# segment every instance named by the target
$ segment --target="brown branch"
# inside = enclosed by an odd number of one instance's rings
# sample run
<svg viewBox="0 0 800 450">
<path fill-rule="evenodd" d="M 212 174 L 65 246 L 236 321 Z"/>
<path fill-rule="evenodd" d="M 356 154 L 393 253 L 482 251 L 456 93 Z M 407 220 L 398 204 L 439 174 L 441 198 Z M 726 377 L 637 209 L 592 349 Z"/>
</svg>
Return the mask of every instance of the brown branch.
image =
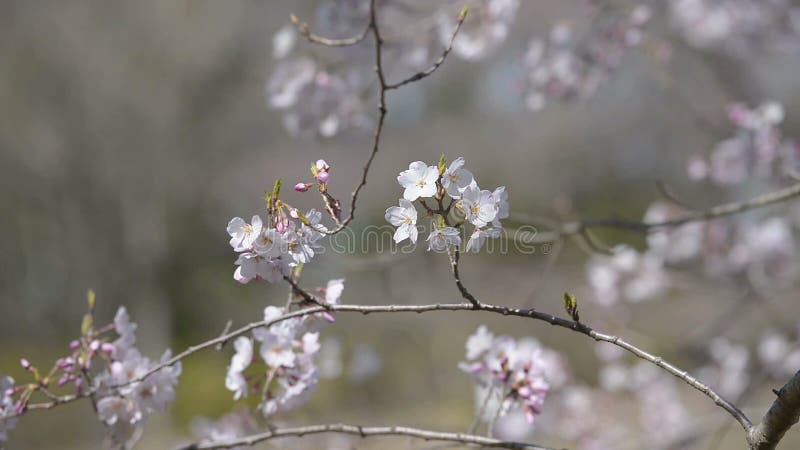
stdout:
<svg viewBox="0 0 800 450">
<path fill-rule="evenodd" d="M 387 83 L 383 69 L 383 59 L 382 52 L 384 40 L 381 36 L 377 18 L 377 13 L 375 4 L 375 0 L 371 0 L 370 5 L 370 20 L 367 29 L 372 31 L 375 43 L 375 65 L 374 69 L 379 83 L 378 108 L 378 119 L 373 138 L 373 143 L 371 152 L 363 168 L 362 176 L 360 181 L 351 195 L 351 199 L 350 210 L 346 219 L 337 223 L 337 227 L 332 230 L 318 229 L 321 233 L 329 235 L 337 234 L 345 228 L 354 219 L 357 199 L 361 190 L 366 184 L 369 171 L 374 159 L 378 152 L 380 147 L 380 141 L 387 113 L 386 100 Z"/>
<path fill-rule="evenodd" d="M 311 32 L 308 23 L 299 21 L 299 20 L 295 15 L 291 15 L 290 18 L 291 22 L 296 28 L 299 34 L 306 38 L 309 41 L 313 43 L 331 47 L 342 47 L 355 45 L 363 41 L 369 33 L 370 26 L 365 27 L 363 31 L 356 36 L 342 39 L 333 39 L 322 37 Z"/>
<path fill-rule="evenodd" d="M 775 449 L 789 428 L 796 424 L 800 418 L 800 370 L 778 391 L 774 391 L 777 397 L 758 425 L 750 428 L 747 434 L 747 442 L 751 450 L 770 450 Z"/>
<path fill-rule="evenodd" d="M 513 315 L 541 320 L 556 326 L 567 328 L 586 335 L 597 341 L 608 342 L 626 350 L 638 357 L 655 365 L 673 375 L 707 396 L 717 405 L 726 411 L 747 431 L 752 427 L 752 423 L 744 413 L 736 406 L 723 398 L 708 386 L 698 380 L 687 372 L 670 363 L 665 361 L 662 357 L 651 354 L 616 336 L 595 331 L 590 327 L 582 323 L 539 312 L 534 309 L 519 309 L 485 304 L 476 299 L 460 281 L 458 267 L 459 263 L 458 254 L 458 249 L 454 249 L 454 255 L 451 259 L 452 270 L 457 286 L 463 297 L 470 302 L 475 310 L 490 311 L 505 315 Z"/>
<path fill-rule="evenodd" d="M 745 414 L 710 388 L 686 372 L 661 358 L 645 351 L 619 337 L 599 332 L 586 325 L 532 309 L 521 309 L 483 303 L 475 299 L 477 306 L 471 302 L 459 303 L 443 303 L 420 305 L 331 305 L 327 308 L 320 306 L 313 306 L 285 314 L 273 320 L 253 322 L 229 333 L 190 347 L 169 359 L 157 365 L 138 377 L 118 387 L 140 382 L 162 369 L 173 365 L 193 354 L 202 350 L 215 347 L 219 343 L 228 341 L 258 328 L 267 327 L 282 321 L 327 311 L 338 312 L 356 312 L 361 314 L 410 312 L 421 313 L 435 311 L 483 311 L 508 316 L 515 316 L 538 320 L 585 335 L 597 341 L 604 341 L 624 349 L 642 359 L 652 363 L 673 375 L 704 394 L 726 411 L 747 430 L 753 425 Z M 69 403 L 90 395 L 93 391 L 89 390 L 81 395 L 65 396 L 54 402 L 31 404 L 28 409 L 49 409 L 60 404 Z"/>
<path fill-rule="evenodd" d="M 405 436 L 417 438 L 427 441 L 442 441 L 468 445 L 473 445 L 485 448 L 499 448 L 517 450 L 553 450 L 553 449 L 532 444 L 517 442 L 505 441 L 493 438 L 462 433 L 441 432 L 415 428 L 396 426 L 376 426 L 370 427 L 341 424 L 327 424 L 290 428 L 281 428 L 245 437 L 218 441 L 200 442 L 179 447 L 175 450 L 196 450 L 227 449 L 242 446 L 251 446 L 264 441 L 284 437 L 301 437 L 314 434 L 329 433 L 349 434 L 363 438 L 378 436 Z"/>
<path fill-rule="evenodd" d="M 645 222 L 620 218 L 607 218 L 589 219 L 565 223 L 557 230 L 544 234 L 538 239 L 534 237 L 528 243 L 535 244 L 544 243 L 583 233 L 587 230 L 593 228 L 616 228 L 645 233 L 652 229 L 675 227 L 691 222 L 703 221 L 736 214 L 787 201 L 796 197 L 800 196 L 800 182 L 786 188 L 761 195 L 746 201 L 726 203 L 703 210 L 689 211 L 673 219 L 657 222 Z"/>
<path fill-rule="evenodd" d="M 431 75 L 442 65 L 449 54 L 452 50 L 456 37 L 462 26 L 466 17 L 468 9 L 464 8 L 458 16 L 456 26 L 446 46 L 441 55 L 430 67 L 411 76 L 399 82 L 387 85 L 385 89 L 396 89 L 402 86 L 418 81 Z"/>
<path fill-rule="evenodd" d="M 375 5 L 375 0 L 370 1 L 370 20 L 365 32 L 371 29 L 375 44 L 375 64 L 374 68 L 379 85 L 378 104 L 378 119 L 373 138 L 372 150 L 363 168 L 362 175 L 359 183 L 351 194 L 350 209 L 346 218 L 341 221 L 337 220 L 336 228 L 329 230 L 318 227 L 319 232 L 328 235 L 337 234 L 346 228 L 355 218 L 356 203 L 360 192 L 367 182 L 368 173 L 380 147 L 380 143 L 387 113 L 386 100 L 386 92 L 391 89 L 396 89 L 404 85 L 418 81 L 434 73 L 443 63 L 452 49 L 454 40 L 466 17 L 466 8 L 459 15 L 457 26 L 447 46 L 438 60 L 429 68 L 395 84 L 389 84 L 386 80 L 383 64 L 383 47 L 384 41 L 379 28 L 377 17 L 377 9 Z"/>
</svg>

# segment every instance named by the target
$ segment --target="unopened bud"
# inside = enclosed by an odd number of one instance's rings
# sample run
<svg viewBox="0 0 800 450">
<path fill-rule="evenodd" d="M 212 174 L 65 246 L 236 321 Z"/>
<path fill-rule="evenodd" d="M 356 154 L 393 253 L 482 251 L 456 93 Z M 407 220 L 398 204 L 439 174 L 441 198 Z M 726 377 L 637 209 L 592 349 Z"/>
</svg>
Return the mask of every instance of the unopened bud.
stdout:
<svg viewBox="0 0 800 450">
<path fill-rule="evenodd" d="M 298 192 L 307 192 L 309 189 L 311 185 L 309 184 L 304 183 L 300 182 L 301 183 L 297 183 L 294 187 L 294 190 Z"/>
</svg>

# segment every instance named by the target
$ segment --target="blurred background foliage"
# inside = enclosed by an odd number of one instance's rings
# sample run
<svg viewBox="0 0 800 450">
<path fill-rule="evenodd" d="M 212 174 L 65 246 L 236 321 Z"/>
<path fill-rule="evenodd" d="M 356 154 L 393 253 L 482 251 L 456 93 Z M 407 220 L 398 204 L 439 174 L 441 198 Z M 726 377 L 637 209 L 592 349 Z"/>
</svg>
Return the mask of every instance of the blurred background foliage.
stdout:
<svg viewBox="0 0 800 450">
<path fill-rule="evenodd" d="M 100 317 L 110 321 L 118 305 L 126 305 L 139 328 L 140 345 L 155 358 L 166 345 L 176 350 L 219 334 L 229 319 L 238 324 L 258 319 L 266 305 L 284 302 L 284 286 L 238 285 L 231 277 L 234 267 L 225 227 L 231 216 L 247 216 L 263 207 L 262 194 L 278 176 L 291 183 L 306 178 L 308 163 L 322 157 L 332 164 L 332 192 L 345 199 L 356 182 L 370 147 L 369 136 L 317 141 L 292 140 L 281 126 L 280 113 L 267 109 L 262 92 L 271 67 L 270 39 L 292 13 L 312 18 L 314 2 L 174 0 L 39 2 L 6 0 L 0 8 L 0 274 L 0 368 L 20 378 L 19 356 L 44 366 L 66 351 L 68 341 L 78 333 L 88 287 L 98 292 Z M 449 59 L 437 75 L 388 96 L 389 114 L 383 144 L 362 197 L 354 229 L 383 223 L 383 211 L 401 195 L 394 178 L 411 160 L 463 156 L 483 185 L 507 185 L 513 212 L 557 217 L 558 205 L 571 204 L 574 217 L 616 215 L 638 218 L 658 193 L 654 180 L 664 180 L 693 204 L 710 205 L 728 198 L 720 191 L 686 183 L 685 158 L 720 139 L 703 124 L 708 120 L 725 126 L 723 106 L 734 99 L 756 104 L 765 98 L 779 99 L 787 107 L 786 135 L 796 135 L 800 118 L 798 59 L 764 56 L 738 62 L 676 46 L 673 63 L 663 67 L 637 51 L 603 91 L 589 102 L 553 105 L 538 113 L 527 112 L 513 89 L 526 39 L 574 12 L 581 1 L 524 2 L 513 35 L 497 54 L 478 64 Z M 341 340 L 346 354 L 366 342 L 382 356 L 381 373 L 366 381 L 324 380 L 309 406 L 279 420 L 298 424 L 335 421 L 381 424 L 394 423 L 461 430 L 474 415 L 472 381 L 457 369 L 465 339 L 480 323 L 517 337 L 532 336 L 567 354 L 576 379 L 595 381 L 593 346 L 580 336 L 527 321 L 459 313 L 404 316 L 341 316 L 322 336 Z M 346 303 L 419 303 L 458 300 L 444 255 L 418 252 L 394 257 L 368 249 L 353 255 L 324 255 L 305 270 L 305 286 L 323 285 L 328 278 L 346 277 Z M 560 311 L 560 292 L 583 293 L 585 254 L 569 243 L 553 265 L 540 251 L 532 255 L 468 255 L 463 262 L 463 279 L 478 297 L 495 303 Z M 634 309 L 626 334 L 646 348 L 689 365 L 699 363 L 688 349 L 716 308 L 728 302 L 735 288 L 698 284 L 664 301 Z M 150 423 L 140 448 L 164 448 L 187 438 L 190 420 L 196 416 L 217 417 L 235 405 L 223 382 L 230 352 L 210 351 L 185 360 L 177 403 Z M 11 436 L 9 449 L 95 448 L 103 432 L 85 402 L 26 417 Z M 726 334 L 753 339 L 765 321 L 752 307 Z M 788 321 L 797 315 L 796 296 L 790 292 L 769 301 Z M 355 443 L 360 448 L 406 448 L 412 444 L 402 439 Z M 607 231 L 600 236 L 610 242 L 624 240 L 642 246 L 641 237 Z M 288 194 L 300 207 L 318 206 L 316 197 Z M 685 388 L 688 403 L 698 405 L 706 400 Z M 315 440 L 295 441 L 295 448 L 319 448 Z M 587 305 L 581 316 L 591 323 L 593 310 Z M 770 399 L 766 396 L 752 400 L 757 407 Z M 742 199 L 756 192 L 733 192 Z M 739 443 L 739 430 L 728 437 Z"/>
</svg>

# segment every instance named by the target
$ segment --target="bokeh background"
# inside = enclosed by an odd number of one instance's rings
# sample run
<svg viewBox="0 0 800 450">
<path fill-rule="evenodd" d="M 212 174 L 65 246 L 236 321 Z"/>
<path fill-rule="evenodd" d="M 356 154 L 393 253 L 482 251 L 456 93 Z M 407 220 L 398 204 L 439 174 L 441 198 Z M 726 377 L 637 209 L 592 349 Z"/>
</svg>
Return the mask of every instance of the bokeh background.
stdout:
<svg viewBox="0 0 800 450">
<path fill-rule="evenodd" d="M 333 165 L 331 191 L 345 199 L 355 184 L 371 145 L 369 135 L 312 141 L 292 139 L 281 125 L 281 113 L 267 108 L 263 88 L 271 70 L 271 37 L 293 14 L 313 18 L 314 1 L 178 0 L 39 2 L 7 0 L 0 7 L 0 289 L 0 370 L 21 380 L 20 356 L 44 366 L 67 350 L 67 342 L 78 334 L 87 288 L 98 292 L 98 317 L 110 321 L 118 305 L 126 305 L 139 328 L 139 345 L 155 358 L 166 346 L 178 350 L 219 333 L 230 318 L 237 324 L 257 319 L 266 305 L 284 303 L 284 286 L 240 285 L 231 278 L 234 267 L 225 227 L 231 216 L 247 217 L 263 208 L 262 194 L 278 176 L 292 184 L 307 177 L 308 163 L 322 157 Z M 580 1 L 524 2 L 509 40 L 488 59 L 475 64 L 452 58 L 432 77 L 388 96 L 389 115 L 382 146 L 362 195 L 354 230 L 384 222 L 383 213 L 402 194 L 394 178 L 411 160 L 463 156 L 483 186 L 507 185 L 515 214 L 553 216 L 588 217 L 611 215 L 638 218 L 659 193 L 655 180 L 665 180 L 679 196 L 702 206 L 758 193 L 745 190 L 725 192 L 686 182 L 685 160 L 721 139 L 709 122 L 725 129 L 724 106 L 735 99 L 755 104 L 766 98 L 781 100 L 787 109 L 786 135 L 800 132 L 800 81 L 797 55 L 755 55 L 743 61 L 676 45 L 672 62 L 664 67 L 642 52 L 632 53 L 614 79 L 592 100 L 552 105 L 534 114 L 521 103 L 515 81 L 522 73 L 519 60 L 528 38 L 578 10 Z M 594 344 L 575 334 L 530 321 L 461 313 L 433 315 L 342 316 L 322 337 L 339 342 L 343 355 L 342 376 L 323 381 L 310 404 L 278 421 L 295 424 L 334 422 L 413 425 L 448 430 L 466 430 L 475 412 L 472 380 L 457 368 L 467 336 L 480 324 L 517 337 L 532 336 L 567 355 L 575 379 L 596 382 Z M 446 257 L 419 249 L 411 255 L 378 254 L 370 247 L 350 255 L 324 254 L 303 273 L 305 286 L 323 285 L 329 278 L 347 278 L 344 302 L 369 304 L 456 301 L 459 295 L 449 277 Z M 585 251 L 568 243 L 555 259 L 543 253 L 469 255 L 462 260 L 463 279 L 478 297 L 494 303 L 560 312 L 562 291 L 585 294 Z M 699 366 L 705 326 L 738 295 L 735 286 L 690 280 L 666 299 L 635 308 L 617 331 L 682 365 Z M 230 350 L 200 353 L 185 361 L 177 402 L 150 422 L 139 448 L 168 448 L 191 437 L 190 424 L 196 416 L 218 417 L 236 405 L 223 383 Z M 8 449 L 82 449 L 99 447 L 104 432 L 86 401 L 25 417 L 11 436 Z M 723 327 L 708 332 L 752 343 L 766 324 L 793 327 L 799 310 L 795 291 L 786 288 L 757 304 L 747 304 Z M 371 377 L 348 373 L 352 355 L 364 353 L 365 345 L 378 356 L 379 370 Z M 430 448 L 430 444 L 399 439 L 338 443 L 345 448 Z M 699 415 L 718 414 L 699 393 L 684 387 L 680 392 Z M 743 404 L 758 411 L 772 400 L 767 385 Z M 643 246 L 642 236 L 604 231 L 603 239 Z M 325 448 L 326 440 L 300 440 L 264 448 Z M 303 207 L 318 206 L 316 196 L 289 193 L 286 197 Z M 720 448 L 741 448 L 741 431 L 733 428 Z M 591 324 L 594 310 L 587 304 L 582 315 Z M 796 430 L 783 446 L 800 445 Z M 555 438 L 537 439 L 538 443 L 559 445 Z M 668 28 L 657 16 L 656 29 Z"/>
</svg>

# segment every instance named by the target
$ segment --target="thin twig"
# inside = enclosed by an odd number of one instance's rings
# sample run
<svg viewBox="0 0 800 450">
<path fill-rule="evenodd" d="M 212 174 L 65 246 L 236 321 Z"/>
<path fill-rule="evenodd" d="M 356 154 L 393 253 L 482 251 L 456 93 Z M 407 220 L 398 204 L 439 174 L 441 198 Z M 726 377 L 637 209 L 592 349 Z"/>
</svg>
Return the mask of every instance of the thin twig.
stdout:
<svg viewBox="0 0 800 450">
<path fill-rule="evenodd" d="M 708 209 L 689 211 L 673 219 L 656 222 L 647 222 L 618 218 L 607 218 L 589 219 L 565 223 L 557 230 L 534 237 L 528 242 L 532 244 L 544 243 L 583 233 L 587 230 L 593 228 L 618 228 L 638 232 L 645 233 L 652 229 L 676 227 L 690 222 L 705 221 L 710 219 L 732 215 L 786 201 L 800 196 L 800 182 L 786 188 L 758 196 L 746 201 L 722 204 Z"/>
<path fill-rule="evenodd" d="M 375 66 L 374 68 L 379 85 L 378 104 L 378 119 L 373 138 L 373 143 L 371 152 L 363 168 L 361 180 L 351 195 L 350 210 L 347 217 L 336 225 L 338 226 L 332 230 L 326 230 L 320 227 L 318 231 L 324 234 L 331 235 L 336 234 L 346 228 L 355 216 L 356 203 L 361 190 L 366 184 L 369 171 L 374 159 L 378 152 L 380 147 L 380 142 L 386 116 L 388 111 L 385 100 L 387 88 L 388 87 L 383 69 L 383 60 L 382 51 L 384 42 L 381 36 L 377 18 L 377 13 L 375 4 L 375 0 L 371 0 L 370 5 L 370 19 L 367 30 L 371 30 L 375 43 Z"/>
<path fill-rule="evenodd" d="M 337 222 L 337 226 L 331 230 L 318 227 L 317 229 L 321 234 L 332 235 L 341 232 L 354 220 L 357 200 L 360 192 L 367 182 L 368 173 L 380 147 L 381 138 L 388 110 L 386 106 L 386 92 L 391 89 L 396 89 L 402 86 L 422 79 L 432 74 L 441 66 L 452 49 L 454 40 L 463 23 L 466 16 L 466 8 L 459 15 L 457 26 L 447 46 L 438 60 L 430 67 L 424 71 L 416 74 L 398 83 L 389 84 L 386 80 L 383 64 L 383 49 L 384 41 L 378 24 L 375 0 L 370 1 L 370 21 L 365 31 L 371 30 L 375 43 L 375 63 L 374 70 L 379 84 L 378 103 L 378 119 L 373 138 L 372 150 L 363 168 L 361 180 L 352 193 L 349 213 L 345 219 Z"/>
<path fill-rule="evenodd" d="M 386 90 L 396 89 L 405 85 L 418 81 L 431 75 L 442 65 L 449 54 L 452 50 L 456 37 L 460 30 L 463 24 L 467 14 L 467 8 L 464 8 L 458 16 L 456 26 L 449 40 L 447 45 L 440 56 L 430 67 L 411 76 L 399 82 L 387 85 Z"/>
<path fill-rule="evenodd" d="M 206 442 L 200 442 L 179 447 L 175 450 L 203 450 L 232 448 L 239 446 L 251 446 L 260 442 L 282 437 L 302 437 L 308 435 L 324 433 L 334 433 L 354 435 L 363 438 L 378 436 L 407 436 L 422 439 L 426 441 L 445 441 L 459 443 L 463 445 L 473 445 L 488 448 L 500 448 L 518 450 L 553 450 L 553 449 L 532 444 L 507 441 L 480 436 L 461 433 L 444 432 L 397 426 L 375 426 L 371 427 L 342 424 L 325 424 L 291 428 L 276 429 L 262 433 L 240 438 Z"/>
<path fill-rule="evenodd" d="M 339 39 L 326 38 L 315 34 L 311 32 L 308 23 L 302 22 L 295 16 L 291 14 L 290 18 L 291 22 L 296 28 L 299 34 L 304 37 L 310 42 L 330 47 L 343 47 L 356 45 L 364 40 L 368 34 L 370 27 L 368 24 L 363 31 L 354 37 Z"/>
</svg>

